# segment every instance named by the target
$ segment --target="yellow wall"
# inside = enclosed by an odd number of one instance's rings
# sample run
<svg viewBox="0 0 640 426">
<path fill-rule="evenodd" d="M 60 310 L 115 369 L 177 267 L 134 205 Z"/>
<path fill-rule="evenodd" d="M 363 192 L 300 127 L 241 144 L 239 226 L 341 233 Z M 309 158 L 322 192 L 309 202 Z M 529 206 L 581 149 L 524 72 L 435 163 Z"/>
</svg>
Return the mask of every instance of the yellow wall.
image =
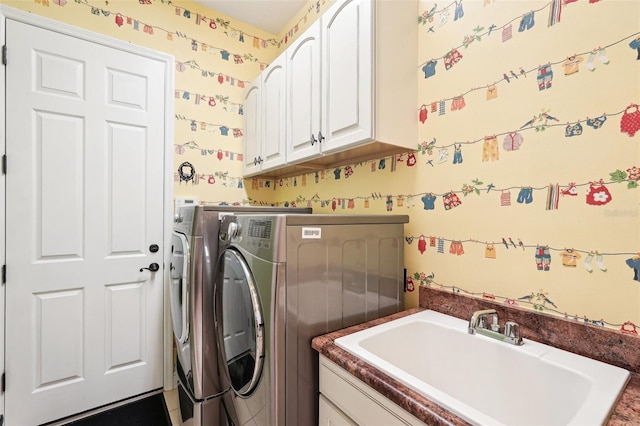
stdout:
<svg viewBox="0 0 640 426">
<path fill-rule="evenodd" d="M 343 167 L 338 181 L 332 169 L 318 175 L 308 174 L 273 182 L 268 190 L 260 179 L 249 192 L 257 201 L 313 206 L 315 212 L 331 212 L 342 213 L 410 214 L 410 222 L 406 227 L 405 263 L 414 284 L 433 285 L 509 303 L 590 322 L 603 320 L 609 327 L 620 328 L 627 320 L 640 325 L 640 281 L 634 280 L 634 269 L 629 266 L 640 250 L 640 188 L 635 188 L 635 180 L 616 183 L 610 173 L 640 167 L 640 132 L 631 137 L 619 128 L 627 106 L 640 101 L 640 62 L 637 51 L 628 45 L 640 35 L 640 3 L 634 0 L 592 2 L 581 0 L 563 5 L 559 21 L 549 27 L 551 1 L 511 1 L 465 0 L 462 4 L 463 16 L 456 18 L 456 5 L 439 2 L 430 22 L 428 14 L 435 2 L 421 2 L 413 25 L 420 25 L 416 75 L 420 82 L 416 119 L 423 104 L 427 109 L 427 120 L 419 124 L 420 138 L 415 145 L 435 141 L 432 151 L 420 150 L 395 158 L 386 158 L 384 170 L 378 161 L 351 165 L 353 174 L 347 178 Z M 606 205 L 587 204 L 590 183 L 602 179 L 611 199 Z M 547 209 L 549 184 L 568 191 L 571 182 L 576 184 L 577 196 L 558 196 L 557 208 Z M 549 88 L 538 90 L 538 66 L 550 63 L 554 75 Z M 484 139 L 496 135 L 499 159 L 483 161 Z M 550 269 L 537 270 L 536 251 L 538 245 L 549 246 Z M 524 141 L 518 150 L 506 151 L 502 144 L 508 132 L 518 132 Z M 565 75 L 563 62 L 573 54 L 584 58 L 577 73 Z M 581 256 L 574 267 L 563 265 L 561 253 L 570 248 Z M 463 57 L 447 71 L 443 60 L 455 47 Z M 445 195 L 453 191 L 462 204 L 445 211 Z M 566 138 L 567 126 L 580 121 L 582 134 Z M 606 115 L 606 121 L 598 130 L 586 124 L 586 120 Z M 426 78 L 422 66 L 436 59 L 435 75 Z M 434 193 L 434 210 L 426 210 L 422 197 Z M 454 164 L 454 144 L 460 144 L 463 162 Z M 488 86 L 495 84 L 499 96 L 487 101 Z M 460 241 L 464 254 L 451 254 L 453 241 Z M 526 187 L 532 187 L 530 204 L 519 194 Z M 417 304 L 417 290 L 407 296 L 408 307 Z M 487 245 L 494 246 L 496 259 L 485 258 Z M 503 29 L 511 23 L 511 38 L 503 41 Z M 510 192 L 510 206 L 501 206 L 503 193 Z M 533 10 L 533 25 L 528 28 L 529 18 L 522 17 Z M 590 52 L 602 46 L 605 50 L 596 52 L 591 65 Z M 589 259 L 593 250 L 604 256 Z M 443 253 L 438 253 L 438 239 L 443 243 Z M 443 101 L 445 115 L 437 114 Z M 424 25 L 417 20 L 426 11 Z M 421 252 L 420 237 L 426 238 Z M 440 158 L 446 148 L 447 158 Z"/>
<path fill-rule="evenodd" d="M 276 40 L 278 40 L 281 51 L 287 48 L 289 44 L 293 41 L 324 13 L 336 0 L 310 0 L 285 26 L 278 35 Z"/>
<path fill-rule="evenodd" d="M 150 0 L 146 3 L 137 1 L 95 1 L 79 2 L 72 0 L 2 0 L 3 4 L 136 44 L 174 55 L 176 63 L 175 82 L 176 95 L 175 102 L 175 197 L 195 197 L 204 202 L 242 202 L 247 198 L 245 189 L 241 187 L 243 138 L 234 128 L 242 132 L 244 116 L 240 113 L 243 97 L 243 85 L 255 79 L 264 67 L 278 56 L 281 49 L 275 35 L 270 34 L 189 1 Z M 183 162 L 190 162 L 195 169 L 197 181 L 180 182 L 177 171 Z M 190 172 L 189 168 L 184 166 L 183 171 Z"/>
<path fill-rule="evenodd" d="M 149 5 L 132 1 L 82 2 L 58 0 L 1 1 L 5 4 L 174 55 L 177 62 L 175 112 L 175 166 L 188 160 L 202 178 L 197 184 L 176 182 L 175 196 L 193 196 L 204 202 L 245 202 L 249 197 L 262 204 L 312 206 L 315 212 L 410 214 L 410 222 L 406 227 L 406 266 L 414 284 L 434 285 L 563 315 L 604 322 L 617 329 L 626 321 L 640 324 L 640 281 L 634 280 L 634 270 L 627 265 L 640 251 L 640 189 L 628 180 L 618 184 L 610 174 L 640 166 L 640 134 L 630 137 L 619 129 L 626 107 L 640 101 L 640 61 L 629 43 L 640 35 L 640 3 L 635 0 L 577 1 L 564 5 L 558 24 L 548 26 L 551 1 L 462 1 L 464 15 L 456 20 L 455 5 L 439 2 L 434 14 L 422 24 L 418 18 L 436 4 L 432 1 L 420 1 L 413 24 L 419 26 L 419 50 L 416 55 L 416 76 L 421 84 L 415 120 L 423 104 L 428 112 L 415 147 L 435 141 L 431 151 L 420 149 L 402 156 L 351 165 L 352 175 L 346 179 L 344 167 L 337 181 L 333 170 L 306 175 L 276 181 L 248 180 L 240 189 L 242 137 L 233 137 L 233 129 L 242 129 L 242 82 L 249 82 L 330 5 L 329 1 L 312 1 L 277 35 L 266 34 L 243 23 L 229 19 L 223 15 L 187 1 L 151 1 Z M 586 204 L 589 183 L 603 179 L 612 201 L 600 206 Z M 559 196 L 557 209 L 546 210 L 548 186 L 558 184 L 563 191 L 575 182 L 578 196 Z M 499 160 L 482 162 L 484 138 L 496 135 L 499 145 Z M 554 77 L 550 89 L 537 89 L 538 65 L 551 63 Z M 535 255 L 537 245 L 549 245 L 551 262 L 548 271 L 537 271 Z M 506 134 L 517 130 L 525 140 L 517 151 L 504 151 L 502 144 Z M 572 54 L 584 57 L 577 74 L 565 75 L 562 64 Z M 572 248 L 581 256 L 576 267 L 562 266 L 561 251 Z M 444 57 L 455 47 L 462 55 L 460 62 L 445 70 Z M 445 212 L 443 201 L 447 193 L 454 192 L 463 204 Z M 531 204 L 516 202 L 522 187 L 533 187 Z M 518 32 L 524 14 L 535 10 L 533 27 Z M 581 121 L 582 135 L 565 137 L 566 126 Z M 600 129 L 589 127 L 585 119 L 608 115 Z M 588 70 L 589 51 L 605 46 L 605 55 L 595 54 L 592 71 Z M 589 273 L 584 263 L 592 250 L 603 254 L 602 263 L 592 258 Z M 435 75 L 425 78 L 423 65 L 436 58 Z M 434 210 L 425 210 L 422 196 L 434 194 Z M 453 241 L 462 240 L 464 255 L 449 252 Z M 463 162 L 454 165 L 454 144 L 460 143 Z M 498 97 L 487 101 L 487 86 L 496 83 Z M 453 97 L 463 96 L 466 106 L 452 111 Z M 486 243 L 495 246 L 496 259 L 485 258 Z M 511 206 L 501 206 L 502 190 L 509 190 Z M 503 42 L 502 33 L 506 25 L 512 24 L 512 38 Z M 417 290 L 407 295 L 407 306 L 417 305 Z M 437 239 L 442 239 L 444 253 L 437 253 Z M 440 163 L 442 149 L 447 148 L 448 156 Z M 229 60 L 223 60 L 222 49 L 231 53 Z M 239 54 L 243 63 L 233 62 L 233 54 Z M 122 27 L 116 24 L 118 13 L 123 17 Z M 446 114 L 437 114 L 441 101 Z M 423 254 L 419 237 L 426 238 Z M 430 246 L 430 237 L 436 237 L 436 247 Z M 229 129 L 227 136 L 222 135 L 221 126 Z M 534 127 L 524 126 L 532 118 Z M 207 105 L 213 97 L 217 106 Z"/>
</svg>

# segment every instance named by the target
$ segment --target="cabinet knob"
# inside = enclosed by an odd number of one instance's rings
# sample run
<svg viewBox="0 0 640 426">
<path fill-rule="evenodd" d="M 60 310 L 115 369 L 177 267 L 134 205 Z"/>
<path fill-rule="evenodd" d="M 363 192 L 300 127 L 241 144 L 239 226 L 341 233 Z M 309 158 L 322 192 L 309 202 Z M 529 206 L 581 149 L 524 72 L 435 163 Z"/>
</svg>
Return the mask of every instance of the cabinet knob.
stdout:
<svg viewBox="0 0 640 426">
<path fill-rule="evenodd" d="M 323 143 L 322 142 L 325 138 L 323 137 L 321 132 L 319 131 L 318 135 L 318 139 L 319 143 Z"/>
<path fill-rule="evenodd" d="M 258 157 L 258 163 L 262 164 L 261 163 L 264 161 L 259 155 Z"/>
<path fill-rule="evenodd" d="M 254 159 L 253 163 L 254 161 L 254 165 L 255 167 L 258 163 L 258 160 L 255 156 Z"/>
<path fill-rule="evenodd" d="M 315 138 L 316 137 L 312 134 L 311 133 L 311 137 L 310 142 L 312 147 L 317 141 Z"/>
</svg>

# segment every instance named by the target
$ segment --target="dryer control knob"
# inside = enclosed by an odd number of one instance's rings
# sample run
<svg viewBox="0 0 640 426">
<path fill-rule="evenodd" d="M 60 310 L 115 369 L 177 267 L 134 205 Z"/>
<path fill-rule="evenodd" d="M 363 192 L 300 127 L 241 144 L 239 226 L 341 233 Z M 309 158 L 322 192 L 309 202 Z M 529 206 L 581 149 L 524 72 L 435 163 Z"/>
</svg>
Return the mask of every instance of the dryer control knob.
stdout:
<svg viewBox="0 0 640 426">
<path fill-rule="evenodd" d="M 231 222 L 228 226 L 228 230 L 227 235 L 228 233 L 228 239 L 230 240 L 239 236 L 240 232 L 240 228 L 239 224 L 235 222 Z"/>
<path fill-rule="evenodd" d="M 180 214 L 176 213 L 174 217 L 174 222 L 177 223 L 181 223 L 183 220 L 182 216 Z"/>
</svg>

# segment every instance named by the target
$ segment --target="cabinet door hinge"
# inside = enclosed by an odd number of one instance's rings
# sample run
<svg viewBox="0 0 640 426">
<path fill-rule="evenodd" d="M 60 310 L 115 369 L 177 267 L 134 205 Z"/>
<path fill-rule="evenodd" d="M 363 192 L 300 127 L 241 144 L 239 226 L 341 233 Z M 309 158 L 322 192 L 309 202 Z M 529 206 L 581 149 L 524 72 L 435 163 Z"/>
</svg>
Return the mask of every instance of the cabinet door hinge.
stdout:
<svg viewBox="0 0 640 426">
<path fill-rule="evenodd" d="M 7 66 L 7 46 L 5 45 L 3 45 L 2 50 L 2 61 L 3 65 Z"/>
<path fill-rule="evenodd" d="M 7 283 L 6 282 L 6 264 L 3 264 L 1 270 L 1 279 L 3 284 Z"/>
<path fill-rule="evenodd" d="M 6 387 L 6 377 L 4 371 L 1 378 L 1 390 L 4 394 Z"/>
<path fill-rule="evenodd" d="M 7 170 L 7 157 L 8 156 L 4 155 L 2 157 L 2 173 L 5 174 L 6 174 Z"/>
</svg>

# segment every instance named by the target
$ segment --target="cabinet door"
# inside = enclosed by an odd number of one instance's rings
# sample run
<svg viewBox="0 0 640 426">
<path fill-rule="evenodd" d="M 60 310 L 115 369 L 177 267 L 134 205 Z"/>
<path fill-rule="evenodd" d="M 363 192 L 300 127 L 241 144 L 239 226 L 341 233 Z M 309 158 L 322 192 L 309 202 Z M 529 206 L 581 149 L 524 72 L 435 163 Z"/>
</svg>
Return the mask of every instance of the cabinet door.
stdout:
<svg viewBox="0 0 640 426">
<path fill-rule="evenodd" d="M 322 73 L 323 135 L 326 138 L 322 144 L 323 152 L 337 151 L 373 138 L 373 58 L 373 2 L 369 0 L 345 0 L 336 2 L 322 17 Z"/>
<path fill-rule="evenodd" d="M 244 95 L 244 118 L 245 122 L 244 129 L 244 138 L 243 173 L 245 176 L 256 173 L 260 171 L 261 147 L 262 141 L 261 130 L 261 92 L 260 75 L 255 82 L 251 83 L 245 90 Z"/>
<path fill-rule="evenodd" d="M 285 69 L 286 61 L 286 52 L 273 61 L 269 66 L 262 74 L 262 133 L 263 137 L 262 148 L 262 172 L 285 164 L 286 140 L 286 73 Z"/>
<path fill-rule="evenodd" d="M 287 119 L 288 123 L 287 154 L 287 162 L 289 163 L 308 158 L 319 153 L 321 147 L 319 139 L 321 134 L 320 121 L 321 108 L 320 77 L 321 70 L 320 51 L 320 23 L 316 22 L 288 48 L 287 69 Z"/>
</svg>

